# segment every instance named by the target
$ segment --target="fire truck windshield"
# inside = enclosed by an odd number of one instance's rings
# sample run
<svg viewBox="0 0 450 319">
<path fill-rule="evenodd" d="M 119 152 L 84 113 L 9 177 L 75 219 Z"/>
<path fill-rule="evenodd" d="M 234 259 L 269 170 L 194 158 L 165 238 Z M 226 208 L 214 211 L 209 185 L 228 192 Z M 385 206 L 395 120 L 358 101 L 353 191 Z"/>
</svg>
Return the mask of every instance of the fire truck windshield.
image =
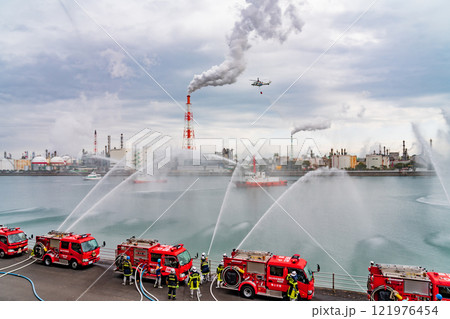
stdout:
<svg viewBox="0 0 450 319">
<path fill-rule="evenodd" d="M 443 298 L 450 299 L 450 287 L 444 286 L 438 286 L 439 292 L 439 294 L 441 294 Z"/>
<path fill-rule="evenodd" d="M 96 240 L 95 239 L 91 239 L 91 240 L 84 242 L 81 243 L 82 249 L 85 252 L 89 252 L 98 248 L 99 246 Z"/>
<path fill-rule="evenodd" d="M 304 272 L 309 282 L 313 279 L 313 274 L 307 263 L 304 268 Z"/>
<path fill-rule="evenodd" d="M 22 233 L 19 233 L 8 235 L 8 240 L 10 244 L 18 243 L 19 242 L 26 240 L 26 236 L 25 233 L 21 232 Z"/>
<path fill-rule="evenodd" d="M 189 263 L 191 259 L 191 257 L 188 251 L 186 249 L 185 251 L 181 253 L 178 255 L 177 256 L 180 266 L 181 266 L 185 265 Z"/>
</svg>

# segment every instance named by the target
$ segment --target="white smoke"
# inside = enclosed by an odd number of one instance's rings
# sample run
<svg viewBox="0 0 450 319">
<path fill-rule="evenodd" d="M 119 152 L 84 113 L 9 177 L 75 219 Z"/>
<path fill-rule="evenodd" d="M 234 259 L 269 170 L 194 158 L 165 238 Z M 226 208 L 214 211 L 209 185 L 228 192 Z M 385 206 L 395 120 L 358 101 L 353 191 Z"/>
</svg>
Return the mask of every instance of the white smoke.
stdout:
<svg viewBox="0 0 450 319">
<path fill-rule="evenodd" d="M 331 123 L 329 120 L 323 119 L 315 119 L 317 120 L 306 121 L 303 123 L 299 125 L 295 126 L 295 128 L 291 131 L 291 135 L 292 135 L 300 131 L 309 131 L 322 130 L 327 129 L 331 127 Z"/>
<path fill-rule="evenodd" d="M 241 12 L 241 19 L 236 22 L 229 39 L 229 51 L 222 64 L 213 66 L 208 70 L 199 75 L 195 75 L 188 88 L 189 94 L 205 86 L 220 86 L 236 82 L 238 76 L 244 71 L 246 66 L 245 59 L 245 52 L 251 47 L 248 40 L 249 34 L 253 31 L 264 40 L 273 39 L 278 39 L 282 44 L 291 32 L 300 32 L 304 24 L 298 16 L 296 7 L 290 3 L 283 12 L 279 0 L 246 0 L 248 5 Z"/>
</svg>

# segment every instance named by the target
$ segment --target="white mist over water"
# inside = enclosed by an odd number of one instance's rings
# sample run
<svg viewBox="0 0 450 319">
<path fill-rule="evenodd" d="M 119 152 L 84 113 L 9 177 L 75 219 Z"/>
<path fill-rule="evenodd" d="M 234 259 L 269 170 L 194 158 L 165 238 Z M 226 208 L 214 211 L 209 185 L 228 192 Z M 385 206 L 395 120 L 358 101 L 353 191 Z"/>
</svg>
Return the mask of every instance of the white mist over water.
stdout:
<svg viewBox="0 0 450 319">
<path fill-rule="evenodd" d="M 332 176 L 315 176 L 311 175 L 296 182 L 290 177 L 288 187 L 269 187 L 265 189 L 352 275 L 366 275 L 370 260 L 388 263 L 419 265 L 440 271 L 449 271 L 450 251 L 446 243 L 450 241 L 447 222 L 448 207 L 417 202 L 418 198 L 432 196 L 434 191 L 442 192 L 437 177 L 366 177 Z M 162 243 L 184 243 L 192 255 L 208 250 L 220 210 L 222 215 L 218 224 L 210 255 L 211 260 L 219 260 L 223 253 L 230 253 L 244 238 L 265 213 L 269 211 L 244 243 L 241 248 L 269 251 L 290 256 L 297 252 L 313 266 L 319 262 L 323 272 L 343 273 L 317 245 L 275 205 L 272 209 L 273 200 L 260 188 L 238 188 L 230 185 L 230 176 L 201 176 L 193 188 L 188 192 L 156 223 L 145 237 L 158 239 Z M 166 183 L 126 184 L 99 204 L 74 227 L 73 231 L 80 233 L 92 233 L 99 242 L 106 241 L 108 248 L 113 248 L 127 238 L 140 234 L 160 216 L 197 177 L 193 176 L 168 176 Z M 94 186 L 77 176 L 35 177 L 1 177 L 0 190 L 5 196 L 0 203 L 0 223 L 20 227 L 28 234 L 41 235 L 58 226 Z M 126 177 L 112 177 L 116 186 Z"/>
<path fill-rule="evenodd" d="M 85 181 L 86 183 L 93 182 L 97 183 L 85 197 L 75 208 L 59 226 L 56 230 L 63 230 L 62 227 L 67 223 L 70 218 L 80 218 L 80 215 L 84 217 L 84 212 L 91 208 L 99 200 L 108 194 L 117 185 L 111 182 L 114 180 L 109 178 L 118 169 L 119 165 L 124 162 L 125 158 L 117 163 L 103 176 L 101 180 L 95 181 Z"/>
</svg>

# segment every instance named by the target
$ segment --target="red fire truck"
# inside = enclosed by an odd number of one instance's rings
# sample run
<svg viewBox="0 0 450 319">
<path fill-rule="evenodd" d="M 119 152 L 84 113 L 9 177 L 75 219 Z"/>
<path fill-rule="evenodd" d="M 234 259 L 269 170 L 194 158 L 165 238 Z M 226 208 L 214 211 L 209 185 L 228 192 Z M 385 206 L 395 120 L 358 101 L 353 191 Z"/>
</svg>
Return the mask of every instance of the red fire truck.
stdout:
<svg viewBox="0 0 450 319">
<path fill-rule="evenodd" d="M 423 267 L 415 266 L 396 265 L 384 264 L 375 264 L 371 261 L 367 286 L 368 288 L 368 299 L 378 301 L 386 301 L 407 300 L 416 301 L 437 300 L 436 295 L 440 294 L 443 300 L 450 300 L 450 275 L 445 273 L 429 272 Z"/>
<path fill-rule="evenodd" d="M 24 232 L 18 228 L 13 228 L 0 225 L 0 259 L 8 255 L 15 255 L 20 254 L 28 250 L 28 241 L 26 236 Z"/>
<path fill-rule="evenodd" d="M 98 262 L 100 258 L 100 248 L 95 238 L 88 234 L 79 235 L 72 233 L 67 233 L 52 230 L 46 235 L 40 236 L 36 236 L 36 243 L 33 249 L 33 253 L 36 258 L 43 260 L 45 265 L 49 266 L 54 263 L 68 265 L 73 269 L 75 269 L 79 266 L 86 266 Z"/>
<path fill-rule="evenodd" d="M 224 261 L 223 280 L 225 288 L 239 291 L 245 298 L 251 298 L 255 295 L 265 295 L 280 298 L 286 298 L 286 293 L 289 287 L 285 277 L 294 270 L 297 274 L 299 294 L 298 299 L 311 300 L 314 294 L 314 276 L 308 265 L 306 260 L 300 258 L 300 255 L 296 254 L 290 257 L 274 255 L 268 252 L 237 250 L 233 250 L 231 257 L 225 257 Z M 318 264 L 317 271 L 321 270 Z"/>
<path fill-rule="evenodd" d="M 181 281 L 186 279 L 192 266 L 192 259 L 187 249 L 181 244 L 180 244 L 174 246 L 161 244 L 156 240 L 137 239 L 133 237 L 120 244 L 117 246 L 116 255 L 116 271 L 122 272 L 123 270 L 122 265 L 125 257 L 129 256 L 134 270 L 140 265 L 143 265 L 145 271 L 143 275 L 144 278 L 156 278 L 156 269 L 159 258 L 161 261 L 161 276 L 168 276 L 170 272 L 173 268 L 179 280 Z"/>
</svg>

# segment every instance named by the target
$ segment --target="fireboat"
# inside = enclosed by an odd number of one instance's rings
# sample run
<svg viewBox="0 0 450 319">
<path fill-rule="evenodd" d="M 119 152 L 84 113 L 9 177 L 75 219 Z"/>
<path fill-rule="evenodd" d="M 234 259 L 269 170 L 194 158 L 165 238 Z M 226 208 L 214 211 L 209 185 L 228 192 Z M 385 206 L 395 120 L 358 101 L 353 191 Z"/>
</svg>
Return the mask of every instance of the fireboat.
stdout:
<svg viewBox="0 0 450 319">
<path fill-rule="evenodd" d="M 287 186 L 287 180 L 283 180 L 278 177 L 267 177 L 265 172 L 256 172 L 256 161 L 254 156 L 253 158 L 253 173 L 246 173 L 242 181 L 236 181 L 235 183 L 237 187 L 255 187 L 262 186 L 260 187 L 275 186 Z"/>
</svg>

